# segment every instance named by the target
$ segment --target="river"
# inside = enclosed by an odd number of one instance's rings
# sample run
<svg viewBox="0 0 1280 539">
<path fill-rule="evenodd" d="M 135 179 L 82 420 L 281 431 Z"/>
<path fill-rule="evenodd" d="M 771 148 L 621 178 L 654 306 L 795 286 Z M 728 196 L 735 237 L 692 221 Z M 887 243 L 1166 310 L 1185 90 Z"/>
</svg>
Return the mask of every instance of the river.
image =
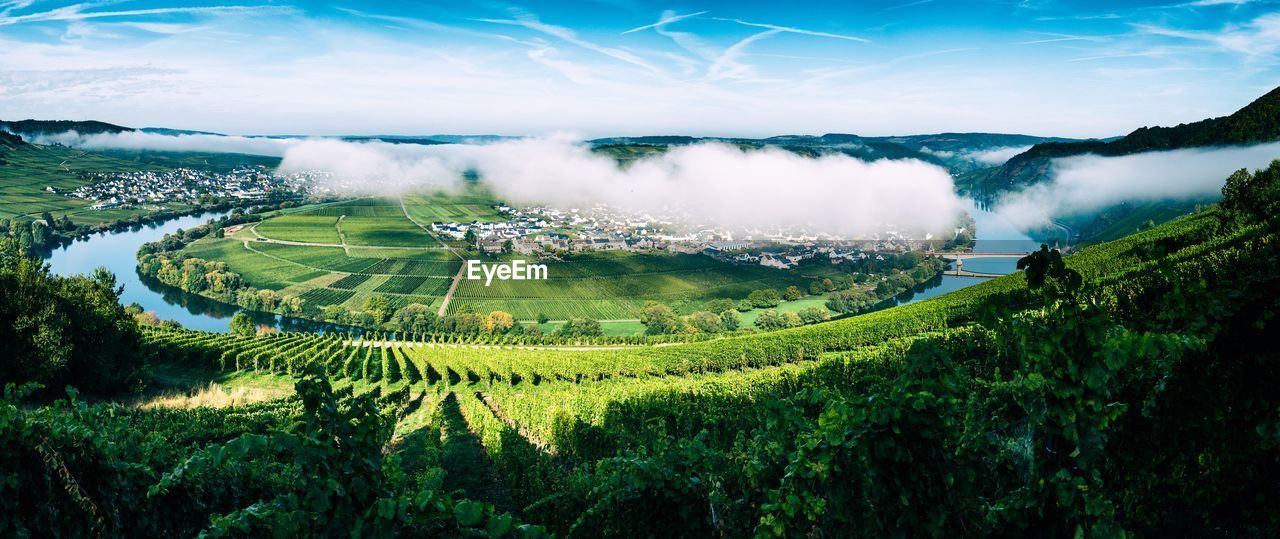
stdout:
<svg viewBox="0 0 1280 539">
<path fill-rule="evenodd" d="M 99 267 L 103 267 L 114 273 L 123 290 L 120 300 L 122 304 L 138 303 L 145 311 L 155 312 L 160 319 L 176 321 L 186 328 L 208 331 L 224 332 L 228 330 L 230 317 L 242 310 L 237 307 L 219 302 L 166 285 L 137 271 L 136 253 L 142 244 L 162 239 L 165 234 L 201 225 L 212 219 L 221 218 L 226 212 L 209 212 L 201 214 L 180 217 L 161 223 L 156 223 L 110 232 L 97 233 L 70 243 L 52 251 L 46 259 L 53 273 L 60 275 L 89 274 Z M 289 330 L 319 330 L 326 326 L 309 321 L 280 317 L 264 313 L 248 312 L 255 322 Z"/>
<path fill-rule="evenodd" d="M 118 284 L 123 286 L 122 304 L 138 303 L 145 311 L 155 312 L 162 320 L 173 320 L 187 328 L 207 331 L 224 332 L 228 330 L 230 318 L 242 309 L 171 287 L 137 272 L 136 253 L 141 244 L 158 240 L 166 234 L 200 225 L 226 214 L 222 212 L 209 212 L 112 232 L 103 232 L 80 239 L 52 251 L 46 259 L 52 271 L 58 275 L 87 274 L 99 267 L 104 267 L 116 275 Z M 992 213 L 970 207 L 970 211 L 977 223 L 978 236 L 974 250 L 978 252 L 1001 252 L 1028 251 L 1038 247 L 1036 243 Z M 942 275 L 887 302 L 887 306 L 906 304 L 930 298 L 982 282 L 987 279 Z M 255 322 L 293 331 L 322 331 L 333 326 L 305 320 L 281 317 L 264 313 L 248 312 Z M 1006 258 L 974 259 L 965 263 L 966 269 L 988 273 L 1012 273 L 1017 257 Z"/>
<path fill-rule="evenodd" d="M 967 210 L 976 222 L 977 236 L 974 243 L 974 252 L 986 253 L 1009 252 L 1028 252 L 1039 248 L 1039 244 L 995 213 L 979 209 L 971 204 Z M 941 275 L 881 304 L 878 309 L 907 304 L 931 298 L 989 280 L 988 278 Z M 964 262 L 964 269 L 975 272 L 995 274 L 1008 274 L 1016 271 L 1016 261 L 1021 257 L 999 257 L 971 259 Z"/>
</svg>

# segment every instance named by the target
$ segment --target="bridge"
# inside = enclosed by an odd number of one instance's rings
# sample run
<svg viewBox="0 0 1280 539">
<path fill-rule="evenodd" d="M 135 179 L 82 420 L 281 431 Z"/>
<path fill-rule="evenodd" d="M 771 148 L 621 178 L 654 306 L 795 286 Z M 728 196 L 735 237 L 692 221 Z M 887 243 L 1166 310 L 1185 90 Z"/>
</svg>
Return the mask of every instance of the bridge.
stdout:
<svg viewBox="0 0 1280 539">
<path fill-rule="evenodd" d="M 963 277 L 988 278 L 1004 277 L 1007 274 L 978 272 L 965 270 L 960 267 L 948 270 L 943 270 L 944 275 Z"/>
<path fill-rule="evenodd" d="M 929 251 L 925 254 L 933 255 L 948 259 L 960 261 L 970 259 L 993 258 L 1020 258 L 1028 255 L 1030 252 L 951 252 Z"/>
<path fill-rule="evenodd" d="M 987 278 L 995 278 L 1004 276 L 1006 274 L 970 271 L 963 268 L 964 261 L 974 259 L 1007 258 L 1020 258 L 1026 256 L 1029 252 L 952 252 L 928 251 L 927 254 L 955 261 L 955 266 L 951 269 L 943 271 L 945 275 L 964 277 Z"/>
</svg>

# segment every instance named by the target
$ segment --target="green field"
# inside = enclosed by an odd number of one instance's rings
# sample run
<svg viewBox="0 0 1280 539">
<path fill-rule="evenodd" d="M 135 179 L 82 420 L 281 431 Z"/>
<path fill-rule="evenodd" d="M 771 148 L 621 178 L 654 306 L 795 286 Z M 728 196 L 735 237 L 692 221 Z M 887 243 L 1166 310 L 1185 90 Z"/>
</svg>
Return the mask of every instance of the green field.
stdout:
<svg viewBox="0 0 1280 539">
<path fill-rule="evenodd" d="M 484 222 L 502 220 L 501 216 L 492 207 L 498 202 L 493 195 L 477 183 L 467 182 L 460 193 L 407 194 L 403 198 L 406 209 L 413 220 L 425 225 L 435 222 L 447 222 L 470 223 L 476 221 Z"/>
<path fill-rule="evenodd" d="M 130 162 L 94 152 L 75 150 L 59 146 L 23 145 L 14 148 L 0 146 L 0 202 L 0 218 L 11 218 L 17 216 L 34 216 L 47 211 L 55 217 L 67 215 L 77 224 L 93 225 L 112 222 L 149 213 L 153 209 L 141 208 L 94 210 L 90 208 L 91 202 L 61 195 L 88 184 L 76 173 L 161 170 L 165 167 L 147 163 Z M 165 204 L 169 208 L 181 211 L 188 206 L 180 204 Z M 48 186 L 54 188 L 58 193 L 47 192 Z"/>
<path fill-rule="evenodd" d="M 483 281 L 465 280 L 461 282 L 449 307 L 452 313 L 466 305 L 476 312 L 504 309 L 520 320 L 534 319 L 541 313 L 552 319 L 583 317 L 605 320 L 636 319 L 640 308 L 648 299 L 672 304 L 682 301 L 703 302 L 718 298 L 742 299 L 754 289 L 771 288 L 782 289 L 790 285 L 806 286 L 809 280 L 800 274 L 757 266 L 742 266 L 725 263 L 700 255 L 608 252 L 576 255 L 565 261 L 543 261 L 548 267 L 549 279 L 542 281 L 494 281 L 487 287 Z"/>
<path fill-rule="evenodd" d="M 269 220 L 254 227 L 254 232 L 263 237 L 278 240 L 309 243 L 340 244 L 336 226 L 338 219 L 330 216 L 302 214 L 290 214 L 280 216 Z"/>
<path fill-rule="evenodd" d="M 477 258 L 478 254 L 452 251 L 404 214 L 406 210 L 418 220 L 452 218 L 480 219 L 497 217 L 485 203 L 493 201 L 471 191 L 451 199 L 438 195 L 405 196 L 403 209 L 400 200 L 372 198 L 295 208 L 225 238 L 200 240 L 185 248 L 186 255 L 224 262 L 254 288 L 270 289 L 304 298 L 308 312 L 314 314 L 331 304 L 357 311 L 372 294 L 385 294 L 400 304 L 413 302 L 439 306 L 464 258 Z M 497 310 L 508 311 L 518 320 L 588 318 L 613 322 L 604 328 L 613 335 L 636 334 L 643 330 L 636 320 L 646 300 L 697 306 L 716 298 L 742 299 L 755 289 L 806 286 L 812 278 L 832 269 L 820 266 L 802 271 L 783 271 L 755 265 L 734 265 L 699 255 L 655 253 L 601 252 L 572 254 L 565 259 L 538 261 L 548 266 L 548 280 L 534 281 L 460 281 L 446 311 L 450 314 L 466 309 L 482 314 Z M 482 257 L 487 264 L 506 261 L 517 257 Z"/>
</svg>

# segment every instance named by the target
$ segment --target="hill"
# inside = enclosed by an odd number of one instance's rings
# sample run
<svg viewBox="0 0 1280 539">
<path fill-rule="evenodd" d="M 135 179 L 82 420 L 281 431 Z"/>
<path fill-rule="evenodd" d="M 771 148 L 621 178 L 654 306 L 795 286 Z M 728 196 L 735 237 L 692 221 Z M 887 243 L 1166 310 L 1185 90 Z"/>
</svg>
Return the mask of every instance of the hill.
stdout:
<svg viewBox="0 0 1280 539">
<path fill-rule="evenodd" d="M 38 120 L 29 119 L 17 121 L 0 121 L 0 130 L 5 130 L 22 135 L 46 135 L 74 131 L 83 135 L 105 133 L 117 133 L 135 131 L 131 128 L 92 120 L 83 121 L 61 120 Z"/>
<path fill-rule="evenodd" d="M 26 144 L 24 140 L 20 136 L 4 131 L 0 131 L 0 146 L 14 148 L 22 146 Z"/>
<path fill-rule="evenodd" d="M 842 154 L 865 160 L 890 159 L 915 159 L 941 166 L 956 175 L 989 165 L 980 158 L 983 152 L 1000 149 L 1024 147 L 1039 143 L 1071 141 L 1075 139 L 1044 137 L 1014 134 L 980 133 L 948 133 L 898 136 L 868 137 L 844 133 L 829 133 L 822 135 L 781 135 L 760 139 L 727 137 L 655 136 L 613 137 L 596 139 L 589 141 L 598 152 L 609 154 L 623 162 L 665 151 L 668 147 L 706 142 L 719 142 L 747 148 L 777 147 L 803 155 L 813 157 L 825 154 Z"/>
<path fill-rule="evenodd" d="M 992 202 L 1003 193 L 1048 180 L 1050 163 L 1053 158 L 1087 154 L 1115 156 L 1154 151 L 1196 147 L 1252 144 L 1280 140 L 1280 88 L 1276 88 L 1230 115 L 1171 127 L 1142 127 L 1123 137 L 1109 141 L 1101 140 L 1039 143 L 1000 166 L 973 172 L 958 178 L 957 187 L 964 193 L 986 202 Z"/>
<path fill-rule="evenodd" d="M 0 405 L 0 471 L 6 476 L 0 525 L 20 536 L 49 530 L 72 536 L 91 530 L 107 535 L 302 535 L 449 536 L 538 537 L 544 529 L 569 537 L 694 536 L 1161 536 L 1274 537 L 1280 530 L 1279 367 L 1273 343 L 1279 304 L 1276 207 L 1279 162 L 1269 170 L 1230 178 L 1222 207 L 1060 258 L 1047 250 L 1029 260 L 1027 271 L 916 304 L 790 330 L 668 346 L 550 347 L 509 340 L 478 343 L 394 339 L 384 335 L 209 333 L 152 326 L 140 331 L 149 391 L 125 391 L 109 403 L 23 401 L 28 389 L 10 389 Z M 0 276 L 18 274 L 11 254 L 0 258 Z"/>
</svg>

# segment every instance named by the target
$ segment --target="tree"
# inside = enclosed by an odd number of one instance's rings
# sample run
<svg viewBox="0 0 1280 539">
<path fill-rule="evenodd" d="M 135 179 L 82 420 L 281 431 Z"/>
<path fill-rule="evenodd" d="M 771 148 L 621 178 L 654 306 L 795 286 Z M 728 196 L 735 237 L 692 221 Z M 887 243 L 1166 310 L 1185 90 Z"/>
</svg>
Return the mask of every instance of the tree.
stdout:
<svg viewBox="0 0 1280 539">
<path fill-rule="evenodd" d="M 750 300 L 746 299 L 741 299 L 737 304 L 736 309 L 740 312 L 746 312 L 751 310 L 755 307 Z"/>
<path fill-rule="evenodd" d="M 554 335 L 566 337 L 600 336 L 604 334 L 602 328 L 598 321 L 590 319 L 571 318 L 555 331 Z"/>
<path fill-rule="evenodd" d="M 549 321 L 549 317 L 545 313 L 539 312 L 536 318 L 537 324 L 544 324 Z"/>
<path fill-rule="evenodd" d="M 396 311 L 391 320 L 392 326 L 403 333 L 427 333 L 434 330 L 437 322 L 437 314 L 426 305 L 419 303 L 411 303 Z"/>
<path fill-rule="evenodd" d="M 794 301 L 802 298 L 805 294 L 796 286 L 793 285 L 786 288 L 783 294 L 783 298 L 787 301 Z"/>
<path fill-rule="evenodd" d="M 50 227 L 42 221 L 32 221 L 30 225 L 33 246 L 37 246 L 38 247 L 47 245 L 50 238 Z"/>
<path fill-rule="evenodd" d="M 0 238 L 0 384 L 34 381 L 49 387 L 72 385 L 91 391 L 115 390 L 138 380 L 143 359 L 141 337 L 133 318 L 119 302 L 120 290 L 112 273 L 100 268 L 88 276 L 62 277 L 50 274 L 42 262 L 25 254 L 12 239 Z"/>
<path fill-rule="evenodd" d="M 804 324 L 812 324 L 829 320 L 830 318 L 830 313 L 824 308 L 819 306 L 802 309 L 797 313 L 799 317 Z"/>
<path fill-rule="evenodd" d="M 478 236 L 472 228 L 468 228 L 464 234 L 463 241 L 467 243 L 469 248 L 473 247 L 477 244 Z"/>
<path fill-rule="evenodd" d="M 514 245 L 512 239 L 506 239 L 502 244 L 502 253 L 511 253 L 514 249 Z"/>
<path fill-rule="evenodd" d="M 714 313 L 707 311 L 698 311 L 691 314 L 688 318 L 689 323 L 698 331 L 704 333 L 716 333 L 722 330 L 720 316 Z"/>
<path fill-rule="evenodd" d="M 501 311 L 491 311 L 485 320 L 483 327 L 485 332 L 493 334 L 500 334 L 508 332 L 515 324 L 513 316 L 507 312 Z"/>
<path fill-rule="evenodd" d="M 673 310 L 669 307 L 655 301 L 648 301 L 642 308 L 639 316 L 641 323 L 646 326 L 646 334 L 651 335 L 655 335 L 675 333 L 678 328 L 678 320 Z"/>
<path fill-rule="evenodd" d="M 767 309 L 759 314 L 755 321 L 755 325 L 759 328 L 767 331 L 779 329 L 786 327 L 784 318 L 775 309 Z"/>
<path fill-rule="evenodd" d="M 1223 198 L 1221 206 L 1227 215 L 1247 221 L 1265 221 L 1276 218 L 1280 211 L 1280 160 L 1273 160 L 1267 168 L 1258 170 L 1252 174 L 1246 169 L 1239 170 L 1228 177 L 1222 190 Z"/>
<path fill-rule="evenodd" d="M 340 305 L 331 304 L 326 306 L 323 310 L 322 317 L 324 320 L 336 323 L 344 323 L 348 311 Z"/>
<path fill-rule="evenodd" d="M 368 297 L 363 304 L 362 310 L 370 314 L 373 318 L 375 324 L 380 324 L 388 320 L 392 313 L 394 308 L 391 301 L 387 296 L 380 294 L 373 294 Z"/>
<path fill-rule="evenodd" d="M 720 324 L 724 331 L 735 331 L 739 329 L 741 322 L 739 313 L 735 310 L 731 310 L 723 311 L 720 315 Z"/>
<path fill-rule="evenodd" d="M 246 313 L 241 312 L 235 314 L 231 319 L 229 328 L 232 334 L 244 336 L 251 336 L 255 334 L 255 326 L 252 320 Z"/>
<path fill-rule="evenodd" d="M 781 302 L 781 295 L 774 289 L 762 289 L 752 291 L 747 298 L 754 307 L 759 308 L 770 308 L 778 306 Z"/>
<path fill-rule="evenodd" d="M 1082 285 L 1082 277 L 1078 272 L 1066 267 L 1060 251 L 1056 249 L 1051 250 L 1043 243 L 1039 250 L 1019 259 L 1016 266 L 1018 270 L 1025 270 L 1025 276 L 1029 287 L 1033 289 L 1040 289 L 1049 283 L 1046 293 L 1052 293 L 1056 292 L 1071 295 Z"/>
<path fill-rule="evenodd" d="M 736 306 L 732 300 L 725 298 L 718 298 L 707 303 L 706 310 L 716 314 L 720 314 L 729 311 L 734 310 Z"/>
<path fill-rule="evenodd" d="M 857 287 L 832 293 L 825 303 L 826 308 L 832 311 L 840 313 L 856 313 L 870 308 L 875 305 L 877 298 L 871 293 Z"/>
</svg>

